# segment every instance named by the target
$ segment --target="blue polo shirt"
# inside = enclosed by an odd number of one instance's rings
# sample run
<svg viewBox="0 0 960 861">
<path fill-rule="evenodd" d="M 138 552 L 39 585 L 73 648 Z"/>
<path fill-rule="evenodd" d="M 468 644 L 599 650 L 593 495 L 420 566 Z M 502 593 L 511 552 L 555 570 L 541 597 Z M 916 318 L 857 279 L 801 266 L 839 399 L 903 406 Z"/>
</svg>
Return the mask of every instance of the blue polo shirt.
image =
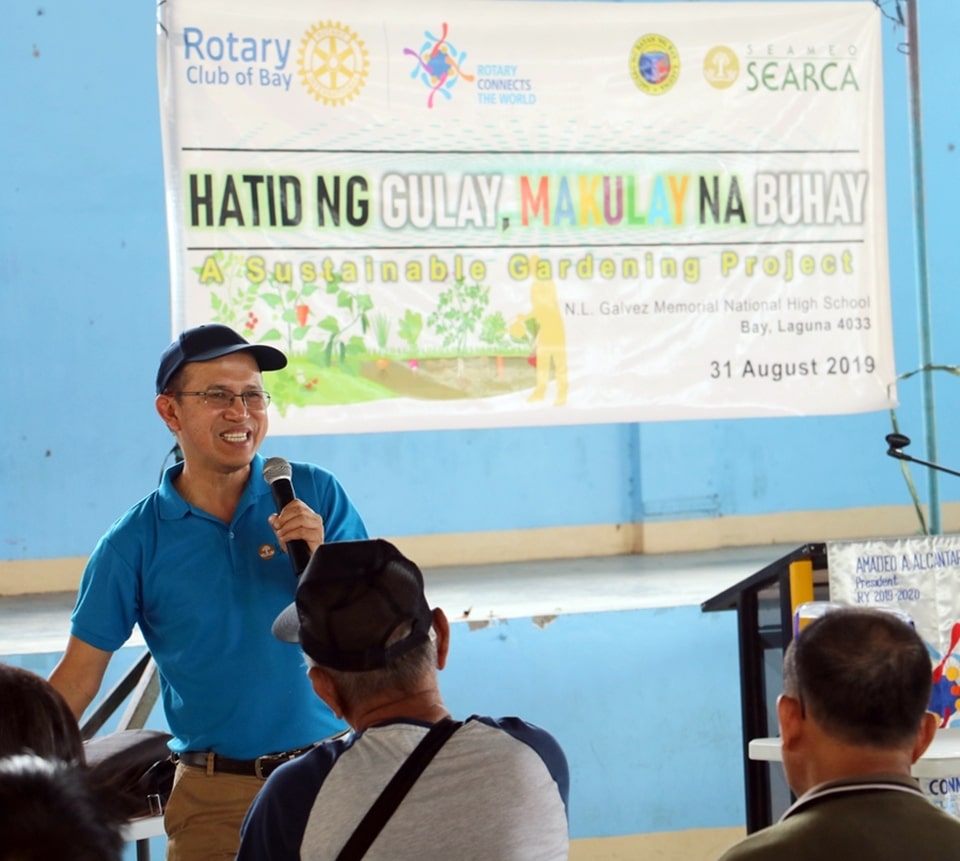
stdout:
<svg viewBox="0 0 960 861">
<path fill-rule="evenodd" d="M 274 617 L 293 600 L 296 582 L 290 559 L 280 549 L 267 517 L 276 511 L 271 492 L 262 475 L 263 457 L 254 457 L 250 478 L 229 525 L 186 502 L 172 486 L 183 465 L 169 467 L 159 488 L 130 509 L 99 541 L 84 571 L 72 620 L 72 634 L 89 645 L 112 652 L 123 646 L 137 623 L 158 666 L 162 699 L 175 751 L 208 750 L 242 760 L 300 747 L 344 728 L 314 693 L 307 679 L 299 646 L 275 640 L 270 631 Z M 298 497 L 323 517 L 326 542 L 367 538 L 366 528 L 348 496 L 332 474 L 311 464 L 293 463 L 293 483 Z"/>
</svg>

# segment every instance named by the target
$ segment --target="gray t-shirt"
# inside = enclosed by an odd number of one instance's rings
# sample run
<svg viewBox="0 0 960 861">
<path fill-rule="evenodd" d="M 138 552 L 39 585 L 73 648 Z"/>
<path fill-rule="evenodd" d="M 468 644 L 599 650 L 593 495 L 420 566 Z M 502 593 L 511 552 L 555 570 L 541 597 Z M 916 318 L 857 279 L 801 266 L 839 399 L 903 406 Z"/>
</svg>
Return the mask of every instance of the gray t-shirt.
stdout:
<svg viewBox="0 0 960 861">
<path fill-rule="evenodd" d="M 443 746 L 393 814 L 365 856 L 366 861 L 421 861 L 425 858 L 495 861 L 555 861 L 568 858 L 567 804 L 569 780 L 567 764 L 561 748 L 547 732 L 517 718 L 473 717 L 467 720 Z M 246 815 L 238 861 L 293 859 L 332 861 L 397 769 L 425 735 L 429 727 L 421 723 L 397 721 L 326 742 L 307 755 L 281 767 L 268 780 Z"/>
</svg>

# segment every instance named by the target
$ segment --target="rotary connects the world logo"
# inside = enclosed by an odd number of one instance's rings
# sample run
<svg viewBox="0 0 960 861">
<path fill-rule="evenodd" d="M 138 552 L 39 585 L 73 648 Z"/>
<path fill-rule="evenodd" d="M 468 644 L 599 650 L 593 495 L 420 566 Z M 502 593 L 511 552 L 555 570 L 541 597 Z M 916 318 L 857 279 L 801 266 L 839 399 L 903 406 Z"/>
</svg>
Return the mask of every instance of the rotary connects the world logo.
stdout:
<svg viewBox="0 0 960 861">
<path fill-rule="evenodd" d="M 364 86 L 368 75 L 369 64 L 368 53 L 364 42 L 347 26 L 338 21 L 324 21 L 311 26 L 301 41 L 298 59 L 298 71 L 303 85 L 316 100 L 332 106 L 342 105 L 354 98 Z"/>
</svg>

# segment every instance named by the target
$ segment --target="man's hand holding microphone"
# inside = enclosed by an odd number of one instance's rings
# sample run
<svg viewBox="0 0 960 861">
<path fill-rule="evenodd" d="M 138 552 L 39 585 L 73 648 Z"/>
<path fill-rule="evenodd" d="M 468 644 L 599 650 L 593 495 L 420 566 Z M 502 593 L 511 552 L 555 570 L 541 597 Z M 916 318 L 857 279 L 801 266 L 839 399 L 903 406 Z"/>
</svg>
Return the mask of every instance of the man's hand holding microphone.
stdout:
<svg viewBox="0 0 960 861">
<path fill-rule="evenodd" d="M 322 518 L 303 502 L 296 498 L 292 483 L 292 469 L 288 461 L 280 457 L 271 457 L 264 462 L 263 477 L 270 486 L 278 513 L 271 516 L 268 521 L 276 534 L 281 547 L 291 558 L 295 575 L 299 576 L 306 567 L 314 551 L 324 542 L 324 528 Z"/>
</svg>

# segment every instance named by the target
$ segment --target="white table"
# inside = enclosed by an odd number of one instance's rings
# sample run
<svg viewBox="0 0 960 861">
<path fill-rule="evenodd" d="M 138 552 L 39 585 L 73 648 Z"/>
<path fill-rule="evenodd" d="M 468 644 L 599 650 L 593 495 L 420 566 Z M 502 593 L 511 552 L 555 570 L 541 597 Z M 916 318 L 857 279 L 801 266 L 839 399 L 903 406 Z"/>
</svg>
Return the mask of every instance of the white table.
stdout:
<svg viewBox="0 0 960 861">
<path fill-rule="evenodd" d="M 926 753 L 914 765 L 912 771 L 914 778 L 934 778 L 960 776 L 960 728 L 939 729 Z M 775 762 L 782 761 L 781 741 L 779 737 L 754 739 L 749 742 L 748 755 L 751 760 Z"/>
<path fill-rule="evenodd" d="M 137 846 L 137 861 L 150 861 L 149 841 L 151 837 L 164 836 L 163 815 L 159 815 L 143 817 L 128 821 L 123 831 L 124 841 L 129 842 L 135 842 Z"/>
<path fill-rule="evenodd" d="M 148 817 L 143 817 L 131 820 L 126 825 L 124 829 L 124 839 L 128 842 L 133 842 L 157 836 L 164 836 L 163 815 Z"/>
</svg>

